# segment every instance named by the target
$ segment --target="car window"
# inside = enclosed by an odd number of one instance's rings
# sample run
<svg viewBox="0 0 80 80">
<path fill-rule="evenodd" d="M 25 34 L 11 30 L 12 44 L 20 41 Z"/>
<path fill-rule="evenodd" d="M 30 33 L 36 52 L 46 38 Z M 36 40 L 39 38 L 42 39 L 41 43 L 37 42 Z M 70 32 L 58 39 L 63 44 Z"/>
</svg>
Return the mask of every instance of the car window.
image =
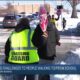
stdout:
<svg viewBox="0 0 80 80">
<path fill-rule="evenodd" d="M 13 20 L 17 18 L 14 16 L 5 16 L 5 19 L 10 20 L 8 19 Z"/>
</svg>

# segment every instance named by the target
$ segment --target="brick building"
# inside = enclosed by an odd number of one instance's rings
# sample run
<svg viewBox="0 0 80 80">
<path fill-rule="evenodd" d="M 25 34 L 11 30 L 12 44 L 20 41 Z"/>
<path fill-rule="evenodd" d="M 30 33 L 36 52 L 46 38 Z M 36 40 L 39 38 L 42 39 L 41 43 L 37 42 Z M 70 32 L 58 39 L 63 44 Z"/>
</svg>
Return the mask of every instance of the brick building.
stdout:
<svg viewBox="0 0 80 80">
<path fill-rule="evenodd" d="M 4 8 L 2 9 L 1 7 L 0 12 L 0 16 L 4 16 L 6 14 L 15 13 L 19 13 L 23 12 L 28 13 L 33 13 L 38 12 L 40 5 L 41 4 L 33 4 L 35 5 L 31 4 L 26 4 L 28 5 L 9 5 L 5 10 Z M 54 13 L 54 8 L 50 5 L 48 5 L 48 9 L 50 13 Z"/>
</svg>

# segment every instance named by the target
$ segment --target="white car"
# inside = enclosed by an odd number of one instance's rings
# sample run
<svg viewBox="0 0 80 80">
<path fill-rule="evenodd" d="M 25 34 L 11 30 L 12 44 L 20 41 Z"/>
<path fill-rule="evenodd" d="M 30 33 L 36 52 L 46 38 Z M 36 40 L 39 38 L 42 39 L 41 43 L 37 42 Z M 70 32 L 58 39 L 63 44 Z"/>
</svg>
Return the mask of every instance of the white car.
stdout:
<svg viewBox="0 0 80 80">
<path fill-rule="evenodd" d="M 30 21 L 30 25 L 31 29 L 35 29 L 37 26 L 39 22 L 39 20 L 37 19 Z"/>
</svg>

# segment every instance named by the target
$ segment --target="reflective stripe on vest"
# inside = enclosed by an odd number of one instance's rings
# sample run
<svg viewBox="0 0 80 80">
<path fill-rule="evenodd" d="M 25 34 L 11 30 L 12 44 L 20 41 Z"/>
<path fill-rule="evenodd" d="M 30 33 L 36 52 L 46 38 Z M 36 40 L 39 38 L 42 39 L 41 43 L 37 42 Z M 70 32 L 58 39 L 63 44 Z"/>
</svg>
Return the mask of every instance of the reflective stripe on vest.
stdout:
<svg viewBox="0 0 80 80">
<path fill-rule="evenodd" d="M 23 64 L 32 63 L 39 62 L 39 56 L 38 56 L 36 48 L 34 47 L 31 41 L 32 36 L 33 32 L 34 31 L 28 30 L 23 30 L 25 31 L 17 32 L 19 33 L 15 32 L 13 33 L 10 38 L 11 42 L 11 49 L 9 54 L 9 58 L 8 61 L 12 63 L 18 63 Z"/>
</svg>

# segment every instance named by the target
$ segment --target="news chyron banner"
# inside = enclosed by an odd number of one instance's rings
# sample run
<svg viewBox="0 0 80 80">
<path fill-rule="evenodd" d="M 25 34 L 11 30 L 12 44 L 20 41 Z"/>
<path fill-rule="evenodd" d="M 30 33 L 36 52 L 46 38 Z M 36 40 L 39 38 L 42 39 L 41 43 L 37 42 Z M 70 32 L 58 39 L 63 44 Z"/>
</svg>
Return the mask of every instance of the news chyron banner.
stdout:
<svg viewBox="0 0 80 80">
<path fill-rule="evenodd" d="M 45 64 L 31 65 L 13 65 L 7 64 L 9 65 L 5 64 L 4 65 L 0 65 L 0 74 L 80 74 L 80 65 L 57 65 Z"/>
</svg>

